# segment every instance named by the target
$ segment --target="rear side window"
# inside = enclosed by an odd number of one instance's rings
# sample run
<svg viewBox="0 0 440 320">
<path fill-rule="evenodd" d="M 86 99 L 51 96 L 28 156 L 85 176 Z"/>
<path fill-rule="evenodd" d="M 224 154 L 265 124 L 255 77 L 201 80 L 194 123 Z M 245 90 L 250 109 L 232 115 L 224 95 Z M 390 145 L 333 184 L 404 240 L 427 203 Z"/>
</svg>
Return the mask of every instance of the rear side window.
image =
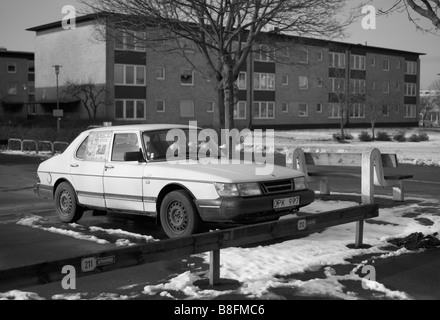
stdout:
<svg viewBox="0 0 440 320">
<path fill-rule="evenodd" d="M 83 142 L 78 149 L 76 153 L 76 158 L 83 160 L 85 159 L 86 150 L 89 137 L 87 137 Z"/>
</svg>

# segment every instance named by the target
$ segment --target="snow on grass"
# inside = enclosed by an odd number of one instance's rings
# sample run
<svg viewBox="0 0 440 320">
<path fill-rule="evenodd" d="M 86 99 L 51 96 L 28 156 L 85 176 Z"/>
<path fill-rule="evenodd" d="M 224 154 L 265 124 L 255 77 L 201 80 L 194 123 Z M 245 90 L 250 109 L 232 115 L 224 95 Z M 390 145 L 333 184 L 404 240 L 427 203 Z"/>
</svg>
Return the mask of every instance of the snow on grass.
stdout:
<svg viewBox="0 0 440 320">
<path fill-rule="evenodd" d="M 45 231 L 54 233 L 69 236 L 81 240 L 91 241 L 100 244 L 106 244 L 110 243 L 106 240 L 98 238 L 94 236 L 86 235 L 82 233 L 70 230 L 63 229 L 52 227 L 48 228 L 44 227 L 39 224 L 41 222 L 45 220 L 41 217 L 37 216 L 32 216 L 20 219 L 17 223 L 19 225 L 27 226 Z"/>
</svg>

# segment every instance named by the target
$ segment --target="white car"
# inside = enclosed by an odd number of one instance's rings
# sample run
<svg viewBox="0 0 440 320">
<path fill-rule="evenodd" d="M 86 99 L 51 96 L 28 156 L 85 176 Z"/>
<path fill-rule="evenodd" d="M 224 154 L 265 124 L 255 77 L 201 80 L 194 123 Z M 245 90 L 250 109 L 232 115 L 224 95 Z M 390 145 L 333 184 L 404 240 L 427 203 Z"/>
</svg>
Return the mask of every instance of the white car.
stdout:
<svg viewBox="0 0 440 320">
<path fill-rule="evenodd" d="M 257 163 L 226 164 L 216 163 L 207 164 L 189 153 L 184 152 L 184 158 L 169 159 L 170 151 L 175 145 L 175 141 L 167 141 L 167 134 L 172 130 L 181 130 L 188 137 L 190 130 L 199 129 L 187 126 L 169 125 L 134 125 L 97 128 L 83 132 L 75 139 L 63 153 L 41 163 L 38 169 L 38 180 L 34 190 L 39 197 L 53 200 L 58 217 L 65 223 L 78 222 L 86 210 L 95 210 L 109 212 L 119 212 L 155 216 L 169 238 L 192 235 L 198 231 L 203 222 L 221 222 L 250 223 L 275 220 L 284 215 L 292 213 L 313 202 L 315 197 L 314 192 L 308 189 L 303 173 L 280 166 L 275 166 L 271 175 L 256 175 Z M 210 159 L 219 159 L 221 151 L 217 146 L 218 155 L 206 153 Z"/>
</svg>

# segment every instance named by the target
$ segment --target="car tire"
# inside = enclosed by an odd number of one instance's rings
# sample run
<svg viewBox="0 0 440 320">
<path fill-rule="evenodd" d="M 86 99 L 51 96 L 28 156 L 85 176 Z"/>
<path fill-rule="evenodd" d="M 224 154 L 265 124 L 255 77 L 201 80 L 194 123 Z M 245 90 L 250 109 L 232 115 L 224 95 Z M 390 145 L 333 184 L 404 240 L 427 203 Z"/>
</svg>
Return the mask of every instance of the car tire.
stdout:
<svg viewBox="0 0 440 320">
<path fill-rule="evenodd" d="M 68 182 L 63 182 L 56 188 L 54 199 L 55 203 L 55 207 L 57 215 L 60 220 L 65 223 L 74 223 L 80 220 L 84 212 L 84 209 L 78 205 L 75 192 L 72 186 Z"/>
<path fill-rule="evenodd" d="M 185 190 L 176 190 L 178 191 L 173 191 L 166 195 L 163 200 L 160 207 L 160 219 L 163 230 L 169 238 L 175 238 L 188 236 L 197 232 L 201 225 L 201 219 L 191 196 Z"/>
</svg>

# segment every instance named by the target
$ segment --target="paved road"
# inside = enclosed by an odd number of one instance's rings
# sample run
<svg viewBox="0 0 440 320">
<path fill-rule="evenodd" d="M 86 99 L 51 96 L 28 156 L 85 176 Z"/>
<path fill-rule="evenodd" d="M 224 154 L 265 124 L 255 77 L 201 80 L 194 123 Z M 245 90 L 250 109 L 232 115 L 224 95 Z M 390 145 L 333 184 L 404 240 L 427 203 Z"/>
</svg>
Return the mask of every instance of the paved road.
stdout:
<svg viewBox="0 0 440 320">
<path fill-rule="evenodd" d="M 15 225 L 19 219 L 34 214 L 44 218 L 43 226 L 48 228 L 53 227 L 62 227 L 55 217 L 51 202 L 36 198 L 31 188 L 34 183 L 36 168 L 43 159 L 0 154 L 0 262 L 0 268 L 15 265 L 22 265 L 33 262 L 40 262 L 72 255 L 87 254 L 103 247 L 92 243 L 46 232 L 36 229 Z M 420 299 L 440 299 L 439 288 L 440 253 L 438 249 L 418 255 L 415 260 L 413 255 L 383 260 L 376 262 L 378 281 L 391 289 L 411 292 L 414 297 Z M 118 292 L 122 294 L 127 291 L 110 290 L 126 285 L 143 282 L 157 283 L 174 273 L 181 273 L 188 270 L 190 263 L 178 260 L 137 267 L 79 279 L 78 284 L 82 292 Z M 150 219 L 143 217 L 129 217 L 118 215 L 106 217 L 92 217 L 90 211 L 81 223 L 87 226 L 95 225 L 115 229 L 120 229 L 146 235 L 152 235 L 159 240 L 164 238 L 162 231 Z M 400 172 L 414 175 L 414 179 L 405 183 L 407 195 L 421 196 L 438 199 L 440 187 L 440 168 L 403 165 Z M 360 192 L 360 182 L 356 179 L 332 179 L 332 189 L 338 192 Z M 36 292 L 47 298 L 60 292 L 60 283 L 54 283 L 48 285 L 28 288 L 27 291 Z M 108 246 L 113 248 L 118 236 L 100 235 L 109 242 Z M 294 293 L 285 292 L 287 299 L 296 299 Z M 378 193 L 392 194 L 389 189 L 382 190 L 376 189 Z M 188 256 L 188 260 L 196 266 L 200 266 L 200 261 L 193 261 Z M 142 292 L 142 285 L 132 290 Z M 13 288 L 0 288 L 0 293 Z M 237 297 L 224 297 L 232 300 Z"/>
</svg>

